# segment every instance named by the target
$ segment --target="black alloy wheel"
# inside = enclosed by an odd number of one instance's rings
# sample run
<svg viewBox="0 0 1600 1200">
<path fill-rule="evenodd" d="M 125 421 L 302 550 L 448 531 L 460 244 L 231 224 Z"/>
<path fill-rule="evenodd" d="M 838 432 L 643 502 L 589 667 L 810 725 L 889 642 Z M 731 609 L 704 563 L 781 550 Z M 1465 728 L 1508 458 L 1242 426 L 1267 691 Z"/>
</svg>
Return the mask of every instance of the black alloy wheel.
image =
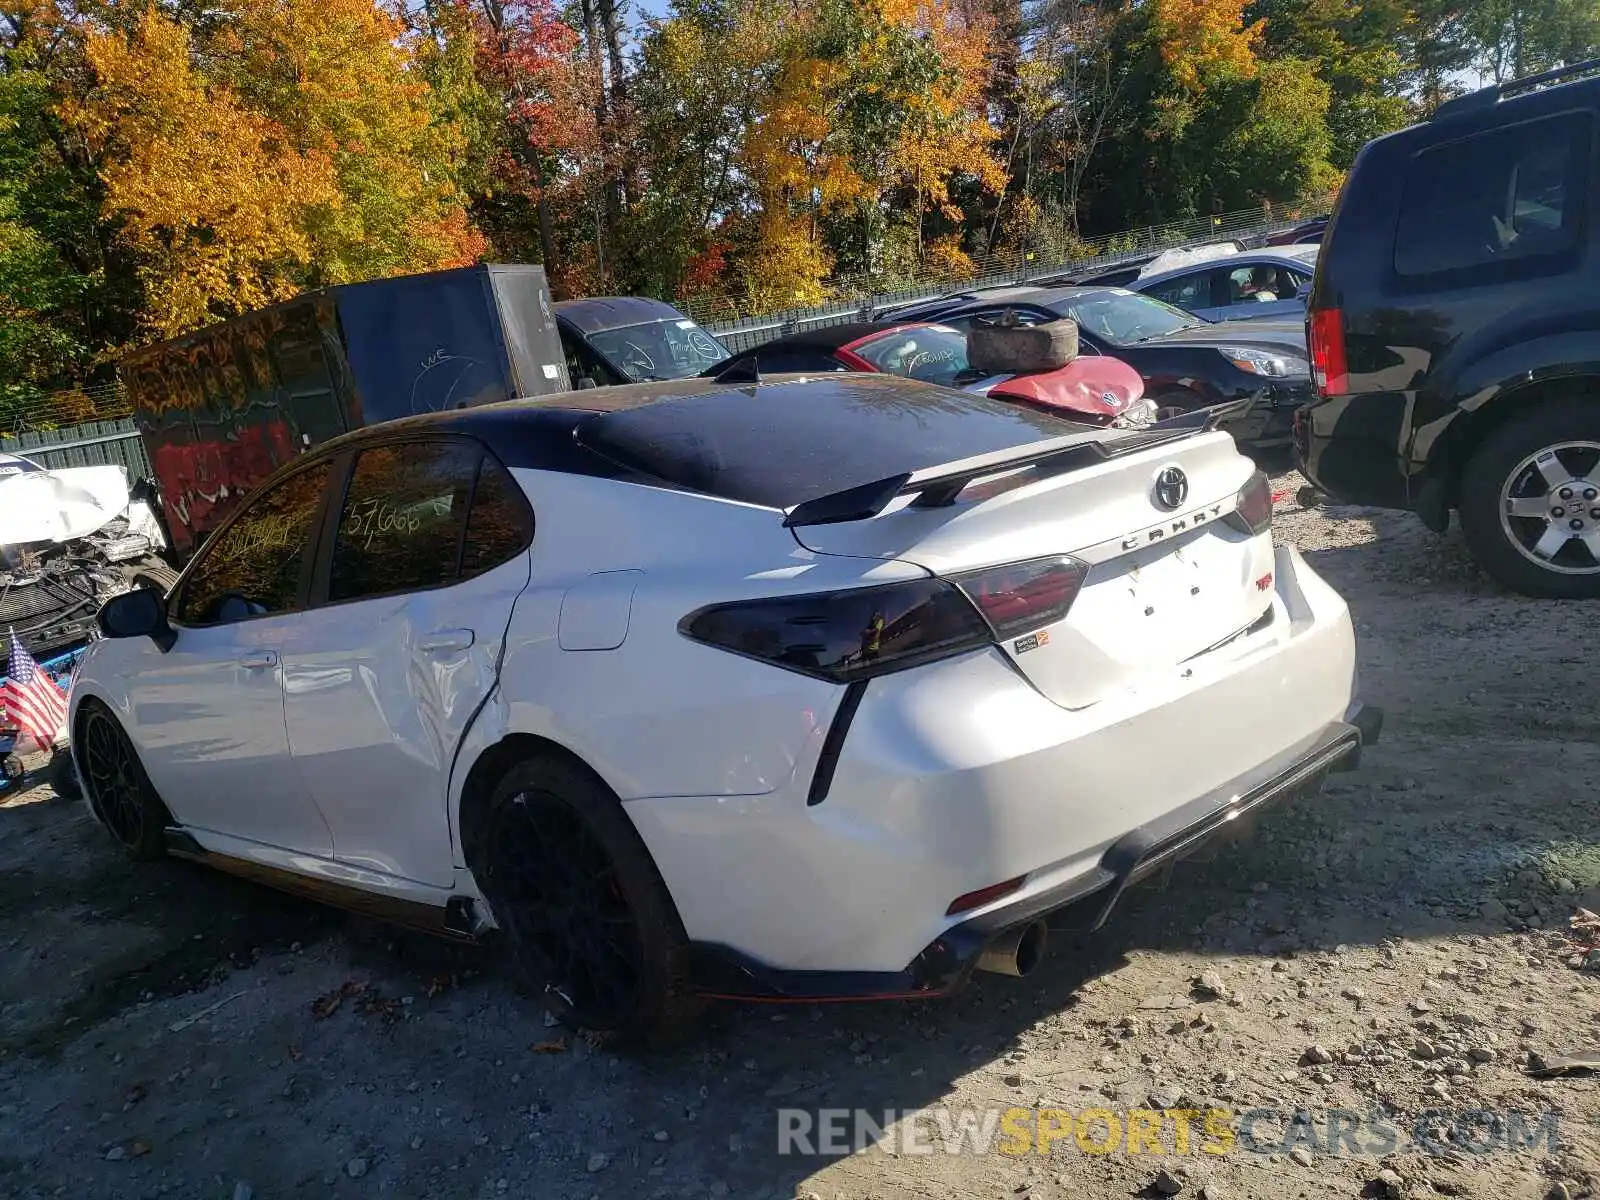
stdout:
<svg viewBox="0 0 1600 1200">
<path fill-rule="evenodd" d="M 90 705 L 80 721 L 79 745 L 86 785 L 98 818 L 134 859 L 147 860 L 161 857 L 164 852 L 164 830 L 168 820 L 165 808 L 155 794 L 124 731 L 110 712 L 98 704 Z"/>
<path fill-rule="evenodd" d="M 640 934 L 605 848 L 571 807 L 547 792 L 526 791 L 512 797 L 495 811 L 488 838 L 488 871 L 496 886 L 495 914 L 531 958 L 554 1014 L 585 1028 L 613 1028 L 623 1021 L 637 1000 L 643 956 Z"/>
<path fill-rule="evenodd" d="M 488 801 L 473 859 L 475 872 L 507 945 L 518 980 L 563 1024 L 598 1042 L 636 1049 L 670 1041 L 690 1023 L 700 1007 L 688 980 L 689 944 L 672 898 L 632 821 L 615 794 L 581 764 L 559 758 L 534 757 L 510 769 Z"/>
</svg>

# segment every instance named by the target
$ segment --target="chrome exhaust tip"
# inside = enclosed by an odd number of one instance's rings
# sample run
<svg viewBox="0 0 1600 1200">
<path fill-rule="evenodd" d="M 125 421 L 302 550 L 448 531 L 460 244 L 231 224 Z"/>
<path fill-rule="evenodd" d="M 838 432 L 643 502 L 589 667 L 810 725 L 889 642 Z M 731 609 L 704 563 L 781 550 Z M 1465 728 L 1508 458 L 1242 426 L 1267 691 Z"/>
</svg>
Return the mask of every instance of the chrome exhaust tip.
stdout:
<svg viewBox="0 0 1600 1200">
<path fill-rule="evenodd" d="M 1042 959 L 1047 941 L 1047 929 L 1044 921 L 1040 920 L 1003 932 L 986 946 L 976 962 L 976 970 L 1021 978 L 1031 974 Z"/>
</svg>

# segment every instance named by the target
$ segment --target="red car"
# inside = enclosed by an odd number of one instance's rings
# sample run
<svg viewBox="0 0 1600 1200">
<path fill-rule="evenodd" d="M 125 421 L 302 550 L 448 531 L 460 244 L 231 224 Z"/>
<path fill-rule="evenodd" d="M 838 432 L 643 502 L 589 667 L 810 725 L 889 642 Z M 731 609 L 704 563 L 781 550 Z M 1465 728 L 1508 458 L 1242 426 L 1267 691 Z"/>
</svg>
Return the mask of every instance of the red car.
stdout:
<svg viewBox="0 0 1600 1200">
<path fill-rule="evenodd" d="M 712 376 L 735 370 L 774 374 L 793 373 L 816 374 L 846 371 L 882 372 L 958 388 L 1032 407 L 1080 424 L 1140 429 L 1156 421 L 1156 405 L 1144 397 L 1140 373 L 1118 359 L 1088 351 L 1055 370 L 1011 375 L 988 375 L 970 366 L 966 333 L 936 323 L 881 321 L 835 325 L 784 336 L 736 355 L 705 373 Z"/>
</svg>

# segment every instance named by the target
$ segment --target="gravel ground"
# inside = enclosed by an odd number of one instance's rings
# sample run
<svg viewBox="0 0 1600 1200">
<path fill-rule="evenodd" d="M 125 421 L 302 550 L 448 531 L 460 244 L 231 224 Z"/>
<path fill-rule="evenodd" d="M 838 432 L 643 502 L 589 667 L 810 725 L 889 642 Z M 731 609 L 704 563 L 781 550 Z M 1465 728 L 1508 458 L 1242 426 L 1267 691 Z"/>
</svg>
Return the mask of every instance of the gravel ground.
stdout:
<svg viewBox="0 0 1600 1200">
<path fill-rule="evenodd" d="M 0 805 L 0 1197 L 403 1197 L 1100 1197 L 1175 1194 L 1208 1200 L 1354 1196 L 1581 1197 L 1600 1187 L 1600 1097 L 1589 1077 L 1532 1078 L 1527 1056 L 1600 1046 L 1600 978 L 1567 938 L 1567 916 L 1600 888 L 1592 814 L 1600 767 L 1592 662 L 1575 651 L 1600 633 L 1600 606 L 1535 602 L 1502 594 L 1473 570 L 1454 536 L 1436 540 L 1408 516 L 1337 507 L 1305 511 L 1279 504 L 1279 533 L 1347 595 L 1359 623 L 1363 690 L 1390 714 L 1384 742 L 1315 801 L 1269 814 L 1251 838 L 1135 893 L 1098 936 L 1055 935 L 1047 963 L 1025 982 L 986 976 L 958 999 L 929 1005 L 713 1009 L 699 1038 L 673 1054 L 625 1060 L 561 1037 L 484 952 L 437 945 L 175 862 L 137 869 L 123 862 L 83 809 L 32 785 Z M 904 1129 L 860 1153 L 777 1154 L 778 1109 L 926 1110 L 917 1127 L 939 1129 L 967 1112 L 1081 1120 L 1045 1153 L 923 1153 Z M 1181 1147 L 1175 1118 L 1162 1118 L 1159 1146 L 1101 1154 L 1080 1115 L 1098 1107 L 1126 1120 L 1130 1109 L 1271 1110 L 1225 1154 L 1195 1126 Z M 1526 1114 L 1522 1128 L 1464 1146 L 1414 1140 L 1475 1110 Z M 1330 1109 L 1357 1132 L 1326 1145 Z M 1296 1109 L 1311 1122 L 1280 1133 Z"/>
</svg>

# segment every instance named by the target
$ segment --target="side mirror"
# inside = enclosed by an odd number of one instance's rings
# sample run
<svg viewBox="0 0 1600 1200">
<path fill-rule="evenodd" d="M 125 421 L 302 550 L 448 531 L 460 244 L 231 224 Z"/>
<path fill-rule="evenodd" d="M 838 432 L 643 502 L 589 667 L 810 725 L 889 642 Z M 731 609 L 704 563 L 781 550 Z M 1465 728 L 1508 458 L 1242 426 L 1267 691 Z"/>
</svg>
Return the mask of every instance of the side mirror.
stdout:
<svg viewBox="0 0 1600 1200">
<path fill-rule="evenodd" d="M 162 595 L 152 588 L 138 587 L 133 590 L 111 598 L 99 610 L 97 622 L 102 633 L 109 638 L 131 638 L 149 636 L 163 653 L 168 652 L 176 641 L 176 634 L 168 620 Z"/>
</svg>

